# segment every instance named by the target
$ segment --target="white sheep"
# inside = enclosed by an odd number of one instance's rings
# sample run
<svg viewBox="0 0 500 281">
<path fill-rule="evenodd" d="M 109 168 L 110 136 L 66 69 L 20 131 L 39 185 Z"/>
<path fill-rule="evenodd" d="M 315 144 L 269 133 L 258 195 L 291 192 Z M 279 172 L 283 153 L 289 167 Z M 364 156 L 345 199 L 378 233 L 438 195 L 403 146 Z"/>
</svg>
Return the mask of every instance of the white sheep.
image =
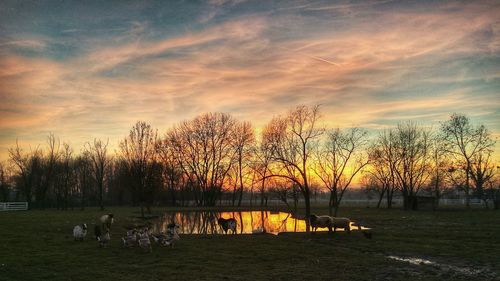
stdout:
<svg viewBox="0 0 500 281">
<path fill-rule="evenodd" d="M 75 241 L 80 240 L 78 241 L 83 241 L 87 233 L 87 226 L 85 223 L 81 225 L 76 225 L 73 230 L 73 234 L 74 238 Z"/>
<path fill-rule="evenodd" d="M 332 217 L 332 225 L 334 229 L 334 233 L 335 232 L 337 228 L 341 228 L 350 233 L 350 226 L 351 222 L 349 218 L 341 217 Z"/>
<path fill-rule="evenodd" d="M 310 216 L 310 223 L 313 230 L 314 232 L 318 228 L 328 228 L 331 233 L 333 227 L 333 230 L 335 232 L 337 228 L 342 228 L 350 233 L 350 219 L 346 218 L 339 217 L 321 216 L 317 216 L 313 214 L 311 215 Z"/>
<path fill-rule="evenodd" d="M 332 231 L 333 221 L 332 222 L 332 217 L 328 216 L 317 216 L 313 214 L 311 214 L 309 220 L 310 220 L 310 224 L 312 228 L 313 231 L 316 231 L 318 227 L 319 228 L 328 228 L 330 232 Z"/>
</svg>

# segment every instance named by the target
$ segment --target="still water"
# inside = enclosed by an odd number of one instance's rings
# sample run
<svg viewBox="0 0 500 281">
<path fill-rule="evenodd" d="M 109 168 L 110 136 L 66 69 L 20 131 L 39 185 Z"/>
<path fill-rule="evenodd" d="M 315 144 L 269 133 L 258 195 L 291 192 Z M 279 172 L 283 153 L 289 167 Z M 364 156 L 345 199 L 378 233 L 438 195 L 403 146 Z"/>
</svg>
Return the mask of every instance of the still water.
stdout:
<svg viewBox="0 0 500 281">
<path fill-rule="evenodd" d="M 232 218 L 236 219 L 237 223 L 237 234 L 258 234 L 262 233 L 277 234 L 285 232 L 306 232 L 306 224 L 304 219 L 295 218 L 291 213 L 283 212 L 259 211 L 220 212 L 205 212 L 198 211 L 194 212 L 178 212 L 166 213 L 158 220 L 153 223 L 153 231 L 158 232 L 166 231 L 166 228 L 169 223 L 174 222 L 179 226 L 179 232 L 182 234 L 224 234 L 217 222 L 218 217 L 227 219 Z M 353 226 L 351 221 L 351 230 L 356 230 L 358 226 Z M 318 230 L 328 230 L 326 228 Z M 343 231 L 338 229 L 337 231 Z"/>
</svg>

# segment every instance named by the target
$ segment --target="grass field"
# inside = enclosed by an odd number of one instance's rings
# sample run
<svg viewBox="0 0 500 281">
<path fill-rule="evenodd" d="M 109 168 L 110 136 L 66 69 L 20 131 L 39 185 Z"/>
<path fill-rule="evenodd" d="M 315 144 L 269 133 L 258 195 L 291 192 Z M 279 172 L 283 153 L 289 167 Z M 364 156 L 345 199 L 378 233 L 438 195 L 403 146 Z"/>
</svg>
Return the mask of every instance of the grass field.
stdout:
<svg viewBox="0 0 500 281">
<path fill-rule="evenodd" d="M 343 208 L 340 214 L 374 227 L 372 240 L 366 239 L 359 232 L 330 234 L 326 233 L 309 234 L 305 233 L 278 235 L 214 235 L 210 236 L 184 235 L 174 248 L 163 248 L 153 245 L 153 253 L 146 253 L 137 248 L 123 248 L 119 239 L 124 233 L 123 226 L 129 217 L 138 216 L 137 209 L 127 208 L 110 208 L 117 219 L 112 228 L 112 242 L 107 248 L 99 248 L 97 242 L 91 239 L 93 226 L 89 224 L 89 234 L 85 242 L 75 242 L 72 238 L 72 227 L 84 221 L 91 223 L 102 213 L 96 209 L 81 211 L 60 211 L 52 210 L 0 213 L 0 280 L 216 280 L 447 280 L 500 280 L 500 212 L 489 210 L 473 210 L 409 211 L 362 208 Z M 433 264 L 413 264 L 409 262 L 388 258 L 388 256 L 403 258 L 419 258 L 429 260 Z M 325 209 L 314 209 L 317 214 L 327 213 Z M 163 210 L 157 209 L 153 211 L 159 214 Z"/>
</svg>

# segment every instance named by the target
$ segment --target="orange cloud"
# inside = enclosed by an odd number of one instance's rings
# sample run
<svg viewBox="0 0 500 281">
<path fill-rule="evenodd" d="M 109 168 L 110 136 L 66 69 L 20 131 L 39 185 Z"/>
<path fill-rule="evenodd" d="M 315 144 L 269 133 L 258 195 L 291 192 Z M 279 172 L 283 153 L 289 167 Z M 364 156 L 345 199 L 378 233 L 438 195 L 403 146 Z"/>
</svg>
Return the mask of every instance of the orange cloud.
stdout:
<svg viewBox="0 0 500 281">
<path fill-rule="evenodd" d="M 359 19 L 341 28 L 335 18 L 320 19 L 292 14 L 270 16 L 264 13 L 238 18 L 208 27 L 153 41 L 140 36 L 148 26 L 143 24 L 136 24 L 128 42 L 125 37 L 113 45 L 111 38 L 95 43 L 85 52 L 65 60 L 32 58 L 6 52 L 0 54 L 1 109 L 0 130 L 12 132 L 0 139 L 0 149 L 14 143 L 16 137 L 27 136 L 42 143 L 49 131 L 71 141 L 77 148 L 95 137 L 109 137 L 111 142 L 117 143 L 136 120 L 146 120 L 163 131 L 173 124 L 207 111 L 229 112 L 260 127 L 277 115 L 298 104 L 321 104 L 325 123 L 331 127 L 356 125 L 377 129 L 389 126 L 402 118 L 412 118 L 435 122 L 444 119 L 449 112 L 459 110 L 472 115 L 487 112 L 486 120 L 495 132 L 500 130 L 498 119 L 498 96 L 490 90 L 482 93 L 482 99 L 471 95 L 479 88 L 469 84 L 460 88 L 449 86 L 477 80 L 495 81 L 500 75 L 495 68 L 477 71 L 460 61 L 473 56 L 485 56 L 498 53 L 500 44 L 497 20 L 498 9 L 491 9 L 471 2 L 463 7 L 450 7 L 428 12 L 401 11 L 397 13 L 370 11 L 359 17 L 360 8 L 302 5 L 289 11 L 312 9 L 316 12 L 329 13 L 342 9 L 342 15 L 353 13 Z M 485 29 L 490 31 L 485 38 L 479 38 Z"/>
</svg>

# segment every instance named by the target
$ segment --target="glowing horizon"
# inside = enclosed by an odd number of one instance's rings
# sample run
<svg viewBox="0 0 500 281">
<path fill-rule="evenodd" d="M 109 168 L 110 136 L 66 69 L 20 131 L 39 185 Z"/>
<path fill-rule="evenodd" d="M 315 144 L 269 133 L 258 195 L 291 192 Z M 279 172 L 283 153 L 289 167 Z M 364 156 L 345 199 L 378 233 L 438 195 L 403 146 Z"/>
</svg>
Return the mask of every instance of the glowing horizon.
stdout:
<svg viewBox="0 0 500 281">
<path fill-rule="evenodd" d="M 44 145 L 49 131 L 70 144 L 77 154 L 85 142 L 98 138 L 108 139 L 113 150 L 137 120 L 146 121 L 163 133 L 174 124 L 205 112 L 216 111 L 230 113 L 237 119 L 251 121 L 258 130 L 276 116 L 300 104 L 322 104 L 323 123 L 331 127 L 349 127 L 354 125 L 376 131 L 409 119 L 436 127 L 454 112 L 465 113 L 476 124 L 485 124 L 495 137 L 500 136 L 500 26 L 497 16 L 500 12 L 500 3 L 482 1 L 401 3 L 393 1 L 362 2 L 298 1 L 269 2 L 219 0 L 202 3 L 143 1 L 93 3 L 71 2 L 3 1 L 0 8 L 0 162 L 7 159 L 7 149 L 15 145 L 16 138 L 23 147 Z"/>
</svg>

